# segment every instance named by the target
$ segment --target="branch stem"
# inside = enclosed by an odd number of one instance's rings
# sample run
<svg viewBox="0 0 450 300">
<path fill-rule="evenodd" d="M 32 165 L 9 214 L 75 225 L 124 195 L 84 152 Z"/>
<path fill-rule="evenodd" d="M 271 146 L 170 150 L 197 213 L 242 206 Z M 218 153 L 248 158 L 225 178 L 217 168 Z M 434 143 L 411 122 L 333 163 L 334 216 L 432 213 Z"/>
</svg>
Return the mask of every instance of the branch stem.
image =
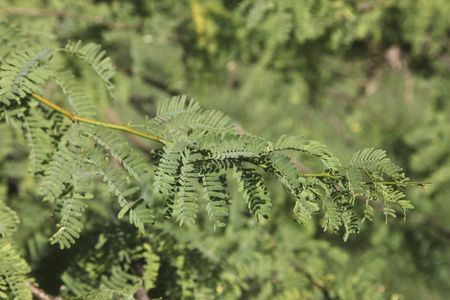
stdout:
<svg viewBox="0 0 450 300">
<path fill-rule="evenodd" d="M 39 288 L 35 285 L 33 284 L 29 284 L 29 286 L 33 296 L 37 299 L 42 300 L 62 300 L 62 298 L 60 297 L 50 295 L 43 290 Z"/>
<path fill-rule="evenodd" d="M 13 16 L 36 17 L 51 17 L 68 18 L 72 18 L 80 22 L 87 23 L 96 24 L 105 26 L 109 27 L 113 29 L 141 29 L 143 25 L 142 22 L 130 23 L 125 23 L 117 22 L 106 19 L 102 16 L 96 15 L 89 15 L 79 14 L 66 10 L 57 10 L 41 8 L 33 8 L 8 7 L 0 9 L 0 16 L 7 16 L 5 17 Z"/>
<path fill-rule="evenodd" d="M 386 185 L 395 185 L 402 186 L 400 185 L 408 186 L 406 185 L 426 186 L 431 184 L 431 182 L 411 181 L 407 181 L 403 182 L 399 181 L 370 181 L 366 182 L 361 182 L 361 184 L 365 184 L 367 185 L 374 184 L 378 183 Z M 338 176 L 327 173 L 303 173 L 302 176 L 305 177 L 326 177 L 334 179 L 339 179 L 343 176 Z"/>
<path fill-rule="evenodd" d="M 153 141 L 163 144 L 168 143 L 159 136 L 137 130 L 125 125 L 116 124 L 99 121 L 95 119 L 84 117 L 79 116 L 63 108 L 52 101 L 42 96 L 35 93 L 31 93 L 32 97 L 40 103 L 60 113 L 66 117 L 73 122 L 79 122 L 103 127 L 116 130 L 121 131 Z"/>
<path fill-rule="evenodd" d="M 339 179 L 340 177 L 341 176 L 336 176 L 326 173 L 303 173 L 302 176 L 307 177 L 328 177 L 334 179 Z"/>
</svg>

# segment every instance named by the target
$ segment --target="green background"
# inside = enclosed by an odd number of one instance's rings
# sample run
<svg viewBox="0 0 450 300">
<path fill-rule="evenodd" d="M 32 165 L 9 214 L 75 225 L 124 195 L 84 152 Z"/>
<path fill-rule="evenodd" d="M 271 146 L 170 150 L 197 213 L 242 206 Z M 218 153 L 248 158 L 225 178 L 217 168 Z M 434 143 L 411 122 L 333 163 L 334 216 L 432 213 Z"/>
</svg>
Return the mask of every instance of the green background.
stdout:
<svg viewBox="0 0 450 300">
<path fill-rule="evenodd" d="M 272 187 L 274 211 L 268 224 L 259 224 L 244 213 L 244 204 L 234 200 L 230 222 L 224 231 L 214 232 L 207 222 L 200 222 L 193 228 L 180 228 L 171 220 L 159 222 L 147 243 L 152 244 L 161 261 L 158 278 L 150 292 L 151 298 L 176 299 L 330 299 L 446 299 L 450 293 L 450 104 L 450 2 L 445 0 L 314 1 L 310 0 L 290 1 L 249 0 L 245 1 L 193 0 L 101 1 L 87 0 L 6 1 L 0 3 L 1 40 L 14 40 L 19 46 L 25 38 L 30 45 L 63 46 L 68 40 L 100 43 L 116 65 L 115 99 L 111 100 L 91 73 L 81 68 L 78 75 L 80 84 L 88 88 L 104 120 L 122 123 L 138 123 L 155 114 L 156 101 L 178 94 L 184 94 L 199 101 L 203 107 L 221 110 L 232 117 L 244 131 L 274 140 L 282 134 L 299 135 L 323 142 L 344 162 L 360 147 L 384 148 L 398 165 L 403 167 L 410 179 L 431 182 L 426 188 L 409 188 L 408 195 L 415 207 L 405 223 L 400 218 L 385 224 L 383 217 L 362 225 L 361 233 L 344 243 L 341 236 L 322 232 L 319 218 L 306 227 L 296 224 L 289 214 L 291 204 L 280 187 Z M 61 251 L 46 242 L 56 223 L 37 191 L 38 179 L 27 173 L 27 149 L 22 139 L 4 124 L 0 124 L 0 195 L 20 215 L 21 225 L 15 239 L 32 270 L 31 274 L 42 288 L 53 294 L 60 294 L 62 273 L 77 277 L 75 264 L 88 252 L 100 232 L 113 239 L 117 222 L 114 211 L 106 208 L 111 198 L 104 190 L 100 201 L 89 209 L 85 230 L 78 246 L 68 251 Z M 124 248 L 142 243 L 130 227 L 123 238 Z M 154 145 L 132 139 L 138 148 L 147 153 Z M 0 43 L 0 58 L 8 51 Z M 63 289 L 62 294 L 73 295 L 77 293 Z M 314 165 L 301 165 L 306 170 L 314 169 Z"/>
</svg>

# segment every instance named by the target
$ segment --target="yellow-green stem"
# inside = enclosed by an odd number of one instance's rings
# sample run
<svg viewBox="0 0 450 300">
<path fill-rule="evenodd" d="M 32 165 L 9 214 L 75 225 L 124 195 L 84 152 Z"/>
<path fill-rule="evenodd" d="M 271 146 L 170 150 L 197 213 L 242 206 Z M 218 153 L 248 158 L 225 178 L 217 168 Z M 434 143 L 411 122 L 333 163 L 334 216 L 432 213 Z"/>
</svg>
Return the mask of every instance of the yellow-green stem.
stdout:
<svg viewBox="0 0 450 300">
<path fill-rule="evenodd" d="M 95 119 L 84 117 L 79 116 L 61 107 L 50 100 L 38 94 L 32 93 L 32 97 L 40 103 L 62 114 L 69 119 L 74 122 L 78 122 L 85 123 L 112 129 L 121 131 L 141 137 L 150 140 L 163 144 L 167 143 L 161 137 L 149 133 L 145 133 L 141 131 L 137 130 L 125 125 L 114 124 L 105 122 L 99 121 Z"/>
<path fill-rule="evenodd" d="M 410 181 L 401 182 L 393 181 L 372 181 L 368 182 L 360 182 L 363 184 L 368 184 L 366 185 L 378 183 L 386 185 L 400 185 L 398 186 L 405 185 L 415 185 L 424 187 L 431 184 L 431 182 Z M 301 175 L 304 177 L 326 177 L 334 179 L 339 179 L 343 176 L 337 176 L 326 173 L 305 173 Z"/>
<path fill-rule="evenodd" d="M 305 174 L 301 174 L 305 177 L 328 177 L 333 179 L 337 179 L 341 178 L 339 176 L 335 176 L 327 173 L 303 173 Z"/>
</svg>

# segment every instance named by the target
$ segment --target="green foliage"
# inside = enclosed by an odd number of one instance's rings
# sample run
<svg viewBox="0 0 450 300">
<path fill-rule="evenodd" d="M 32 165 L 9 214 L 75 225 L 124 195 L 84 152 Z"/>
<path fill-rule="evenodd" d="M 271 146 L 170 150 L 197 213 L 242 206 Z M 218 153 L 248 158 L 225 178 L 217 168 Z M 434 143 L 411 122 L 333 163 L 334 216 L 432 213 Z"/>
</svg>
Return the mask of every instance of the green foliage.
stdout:
<svg viewBox="0 0 450 300">
<path fill-rule="evenodd" d="M 31 281 L 27 274 L 31 271 L 29 267 L 22 257 L 21 258 L 11 239 L 11 235 L 17 229 L 16 227 L 19 220 L 17 214 L 8 207 L 6 205 L 3 201 L 0 201 L 0 299 L 32 299 L 31 292 L 28 285 Z"/>
<path fill-rule="evenodd" d="M 51 187 L 44 192 L 53 195 L 58 203 L 58 212 L 60 219 L 57 232 L 50 238 L 50 243 L 58 243 L 61 249 L 68 248 L 75 242 L 75 239 L 79 238 L 83 225 L 80 219 L 86 206 L 85 202 L 93 198 L 92 192 L 92 187 L 89 176 L 90 169 L 86 161 L 86 155 L 89 151 L 90 145 L 85 146 L 88 142 L 79 136 L 79 133 L 73 131 L 68 134 L 68 139 L 69 145 L 61 149 L 67 149 L 58 162 L 64 162 L 53 168 L 53 174 L 45 176 L 44 182 L 54 182 L 65 189 L 65 185 L 69 184 L 71 189 L 67 195 L 56 195 Z M 64 176 L 68 181 L 56 183 L 56 182 Z M 60 172 L 62 168 L 66 173 Z"/>
<path fill-rule="evenodd" d="M 258 221 L 268 219 L 272 205 L 267 186 L 259 169 L 263 170 L 270 176 L 279 178 L 296 201 L 293 214 L 300 223 L 307 223 L 320 209 L 321 202 L 325 211 L 324 229 L 338 231 L 341 226 L 345 229 L 344 239 L 359 231 L 358 218 L 354 210 L 355 197 L 362 195 L 371 201 L 384 201 L 383 215 L 396 217 L 392 205 L 399 205 L 401 209 L 412 208 L 399 188 L 408 182 L 399 168 L 388 159 L 382 150 L 364 149 L 356 153 L 348 166 L 364 172 L 370 182 L 351 181 L 354 177 L 348 178 L 337 158 L 322 144 L 302 138 L 282 136 L 275 144 L 258 137 L 237 132 L 229 118 L 213 110 L 204 110 L 192 100 L 187 101 L 185 97 L 175 97 L 161 103 L 155 118 L 148 121 L 146 127 L 151 129 L 152 133 L 163 138 L 164 148 L 155 151 L 153 158 L 156 162 L 154 186 L 166 199 L 166 216 L 174 216 L 179 224 L 194 224 L 197 218 L 198 200 L 201 188 L 208 200 L 206 210 L 215 227 L 225 225 L 219 219 L 227 215 L 226 189 L 228 178 L 228 170 L 233 170 L 241 192 L 249 211 Z M 50 238 L 50 242 L 59 244 L 61 249 L 70 248 L 80 236 L 83 226 L 83 214 L 89 201 L 93 201 L 92 184 L 94 171 L 99 174 L 110 190 L 117 198 L 121 209 L 118 213 L 119 220 L 128 214 L 130 223 L 144 233 L 147 225 L 153 223 L 154 217 L 147 201 L 136 193 L 141 189 L 132 182 L 139 183 L 143 175 L 148 172 L 145 161 L 118 136 L 104 129 L 96 129 L 92 126 L 74 123 L 69 127 L 60 127 L 51 137 L 40 140 L 50 142 L 41 155 L 29 128 L 27 139 L 32 148 L 31 156 L 35 171 L 41 169 L 44 174 L 41 191 L 45 200 L 57 204 L 57 213 L 60 219 L 56 233 Z M 289 150 L 303 153 L 320 159 L 326 169 L 324 173 L 309 178 L 295 169 L 289 159 L 278 153 Z M 88 97 L 77 90 L 69 73 L 64 73 L 61 79 L 56 78 L 76 111 L 87 116 L 95 116 L 94 105 L 88 103 Z M 109 77 L 104 74 L 109 61 L 95 46 L 81 47 L 79 43 L 65 48 L 74 53 L 81 53 L 81 59 L 87 61 L 102 79 L 108 81 Z M 109 289 L 134 293 L 135 289 L 127 290 L 129 278 L 123 274 L 121 269 L 113 268 L 109 280 L 113 284 L 105 286 Z M 35 136 L 48 134 L 53 125 L 40 125 L 46 120 L 45 113 L 33 115 L 42 119 L 35 122 L 27 122 L 25 128 L 37 124 L 37 129 L 32 128 Z M 30 98 L 30 86 L 14 85 L 16 99 L 21 103 L 32 102 Z M 30 56 L 30 61 L 25 60 L 15 65 L 11 63 L 7 73 L 22 74 L 23 66 L 36 65 L 34 56 Z M 24 110 L 24 116 L 38 109 L 34 104 Z M 118 162 L 121 168 L 113 166 L 109 158 Z M 47 71 L 41 76 L 38 68 L 34 77 L 43 78 Z M 368 189 L 360 192 L 362 185 L 371 185 Z M 366 218 L 371 218 L 370 209 L 366 208 Z M 386 178 L 393 179 L 393 183 L 384 184 Z M 14 55 L 22 56 L 19 50 L 15 50 Z M 5 97 L 4 103 L 8 105 L 9 98 Z M 58 149 L 50 148 L 57 143 Z"/>
<path fill-rule="evenodd" d="M 0 299 L 31 299 L 30 284 L 67 299 L 132 299 L 147 294 L 153 299 L 446 299 L 449 290 L 448 219 L 448 72 L 448 1 L 374 1 L 370 3 L 313 1 L 171 1 L 60 1 L 8 0 L 0 5 L 0 122 L 0 184 L 0 238 Z M 32 95 L 40 93 L 68 111 L 65 117 Z M 399 217 L 414 206 L 419 208 L 401 225 L 397 219 L 385 224 L 379 220 Z M 405 187 L 423 179 L 433 182 L 425 191 Z M 416 182 L 411 182 L 396 164 L 403 166 Z M 124 128 L 141 136 L 119 133 Z"/>
<path fill-rule="evenodd" d="M 19 223 L 19 220 L 17 214 L 8 207 L 7 207 L 3 201 L 1 201 L 0 212 L 1 219 L 0 228 L 0 236 L 3 240 L 4 239 L 11 236 L 13 232 L 17 229 L 17 223 Z"/>
<path fill-rule="evenodd" d="M 43 67 L 53 53 L 50 49 L 44 49 L 42 50 L 31 50 L 10 52 L 2 66 L 2 78 L 0 86 L 1 103 L 8 106 L 14 100 L 18 102 L 28 94 L 39 91 L 41 86 L 47 80 L 50 75 L 49 69 Z"/>
<path fill-rule="evenodd" d="M 101 234 L 98 239 L 93 248 L 88 250 L 83 256 L 78 258 L 78 262 L 73 264 L 62 276 L 62 279 L 69 291 L 79 298 L 105 299 L 128 298 L 136 292 L 142 283 L 140 278 L 131 273 L 132 262 L 147 258 L 148 254 L 141 246 L 134 246 L 129 243 L 134 243 L 130 238 L 119 231 L 114 231 L 106 235 Z M 148 275 L 147 281 L 151 282 L 151 275 Z M 153 263 L 149 260 L 146 260 L 146 265 Z"/>
<path fill-rule="evenodd" d="M 108 90 L 111 94 L 113 91 L 113 85 L 111 81 L 110 81 L 114 74 L 114 68 L 109 57 L 106 56 L 106 52 L 102 50 L 100 46 L 92 43 L 87 44 L 83 45 L 81 41 L 75 42 L 77 43 L 70 42 L 65 46 L 64 51 L 78 57 L 80 59 L 90 65 L 96 73 L 104 82 Z"/>
</svg>

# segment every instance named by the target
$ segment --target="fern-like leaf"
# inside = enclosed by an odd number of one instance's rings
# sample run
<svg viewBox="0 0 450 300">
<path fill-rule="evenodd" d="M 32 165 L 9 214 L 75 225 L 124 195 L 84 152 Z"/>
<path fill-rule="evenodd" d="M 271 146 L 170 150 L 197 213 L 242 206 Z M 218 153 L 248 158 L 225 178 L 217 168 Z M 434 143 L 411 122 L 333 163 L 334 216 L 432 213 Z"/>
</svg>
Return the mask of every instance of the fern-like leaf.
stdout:
<svg viewBox="0 0 450 300">
<path fill-rule="evenodd" d="M 47 48 L 39 50 L 18 50 L 12 51 L 0 68 L 0 102 L 6 105 L 8 105 L 14 100 L 20 103 L 20 100 L 31 93 L 40 91 L 42 84 L 51 76 L 51 71 L 46 64 L 50 59 L 53 53 L 53 51 Z"/>
<path fill-rule="evenodd" d="M 193 155 L 188 148 L 185 148 L 181 157 L 181 165 L 180 172 L 177 184 L 178 188 L 173 206 L 173 213 L 180 225 L 187 224 L 194 224 L 198 207 L 197 200 L 198 196 L 197 187 L 198 178 L 197 173 L 191 161 Z"/>
<path fill-rule="evenodd" d="M 52 244 L 59 244 L 61 249 L 66 249 L 71 247 L 79 237 L 83 227 L 83 224 L 80 219 L 87 204 L 84 202 L 93 198 L 92 191 L 92 177 L 90 165 L 87 164 L 87 160 L 93 148 L 93 143 L 88 140 L 88 138 L 82 135 L 77 131 L 74 130 L 65 152 L 68 155 L 64 157 L 70 162 L 71 169 L 63 171 L 63 173 L 53 174 L 53 176 L 60 174 L 69 181 L 60 180 L 60 178 L 45 178 L 49 181 L 55 182 L 56 186 L 70 184 L 71 188 L 69 193 L 65 195 L 59 194 L 56 198 L 58 204 L 60 219 L 57 232 L 49 239 Z M 51 194 L 55 197 L 55 192 Z"/>
<path fill-rule="evenodd" d="M 76 56 L 91 66 L 98 76 L 102 79 L 111 95 L 113 94 L 114 86 L 111 80 L 114 75 L 115 71 L 114 67 L 111 62 L 110 58 L 106 56 L 106 51 L 101 50 L 101 46 L 93 43 L 89 43 L 84 46 L 80 40 L 76 42 L 68 42 L 65 47 L 64 51 Z"/>
<path fill-rule="evenodd" d="M 113 266 L 111 269 L 111 275 L 109 276 L 103 275 L 101 278 L 102 286 L 110 290 L 123 296 L 133 295 L 139 289 L 142 284 L 142 280 L 138 277 L 130 274 L 125 271 L 119 266 Z"/>
<path fill-rule="evenodd" d="M 204 110 L 193 100 L 189 100 L 184 96 L 177 96 L 163 101 L 158 105 L 157 116 L 149 121 L 148 120 L 147 126 L 148 130 L 156 134 L 164 136 L 171 135 L 175 135 L 179 137 L 185 136 L 189 132 L 193 130 L 207 130 L 220 129 L 223 133 L 228 132 L 233 132 L 235 127 L 229 117 L 218 111 L 214 110 Z"/>
<path fill-rule="evenodd" d="M 197 112 L 201 110 L 199 104 L 193 100 L 187 100 L 187 97 L 183 95 L 179 96 L 175 96 L 164 100 L 159 103 L 157 109 L 157 116 L 162 117 L 159 120 L 163 121 L 165 116 L 175 115 L 180 113 L 187 112 Z M 155 121 L 159 121 L 156 118 Z"/>
<path fill-rule="evenodd" d="M 382 150 L 370 148 L 364 148 L 355 153 L 352 158 L 350 162 L 350 166 L 358 168 L 366 172 L 369 177 L 374 180 L 382 180 L 384 175 L 388 176 L 395 180 L 401 181 L 406 178 L 401 168 L 396 165 L 386 156 L 386 152 Z"/>
<path fill-rule="evenodd" d="M 7 238 L 11 236 L 13 232 L 15 232 L 17 228 L 17 224 L 19 223 L 19 219 L 16 213 L 7 206 L 3 201 L 4 200 L 0 200 L 0 239 L 3 239 Z"/>
<path fill-rule="evenodd" d="M 139 153 L 131 148 L 128 143 L 121 136 L 110 130 L 104 129 L 98 129 L 93 132 L 87 134 L 90 136 L 101 146 L 112 155 L 113 158 L 120 163 L 133 178 L 138 182 L 140 182 L 142 177 L 147 171 L 147 167 L 145 162 L 145 158 Z"/>
<path fill-rule="evenodd" d="M 59 201 L 59 207 L 60 205 L 59 214 L 62 217 L 58 224 L 58 230 L 50 239 L 51 244 L 59 244 L 61 249 L 66 249 L 71 247 L 80 236 L 80 234 L 83 228 L 83 224 L 80 219 L 87 205 L 86 201 L 93 199 L 93 195 L 91 193 L 92 188 L 90 170 L 83 157 L 81 156 L 77 162 L 73 173 L 71 182 L 73 186 L 72 192 L 67 196 Z"/>
<path fill-rule="evenodd" d="M 208 173 L 202 176 L 203 192 L 205 198 L 207 202 L 206 207 L 208 215 L 210 219 L 214 224 L 214 228 L 219 227 L 225 226 L 224 220 L 228 215 L 228 202 L 229 196 L 225 189 L 227 184 L 226 180 L 226 176 L 223 172 L 217 171 L 219 172 Z"/>
<path fill-rule="evenodd" d="M 250 135 L 238 135 L 230 133 L 220 134 L 213 133 L 211 134 L 206 134 L 196 143 L 200 148 L 208 153 L 207 158 L 219 160 L 232 159 L 258 158 L 263 155 L 268 151 L 268 144 L 262 139 L 258 137 Z"/>
<path fill-rule="evenodd" d="M 27 275 L 31 270 L 24 259 L 21 257 L 10 239 L 11 235 L 16 231 L 19 220 L 17 214 L 12 210 L 0 199 L 0 299 L 32 300 L 31 292 L 28 286 L 32 281 Z"/>
<path fill-rule="evenodd" d="M 146 243 L 143 246 L 145 250 L 143 257 L 145 261 L 145 265 L 143 274 L 142 276 L 144 284 L 144 285 L 147 291 L 155 287 L 156 280 L 158 275 L 158 273 L 160 266 L 160 258 L 152 249 L 150 245 Z"/>
<path fill-rule="evenodd" d="M 345 230 L 343 238 L 344 241 L 347 241 L 350 235 L 351 234 L 355 234 L 359 233 L 360 229 L 359 225 L 358 224 L 359 222 L 357 217 L 354 212 L 349 209 L 342 212 L 341 216 L 343 224 Z"/>
<path fill-rule="evenodd" d="M 324 217 L 324 221 L 322 226 L 324 231 L 330 230 L 332 232 L 338 232 L 338 231 L 342 225 L 342 221 L 341 216 L 342 210 L 339 206 L 339 204 L 330 197 L 324 197 L 323 202 L 324 212 L 325 210 Z"/>
<path fill-rule="evenodd" d="M 23 258 L 19 256 L 18 252 L 9 240 L 0 239 L 0 299 L 30 300 L 32 300 L 32 296 L 30 288 L 28 286 L 32 281 L 27 275 L 31 270 Z"/>
<path fill-rule="evenodd" d="M 405 198 L 405 194 L 400 187 L 405 186 L 409 179 L 405 177 L 402 169 L 393 163 L 386 155 L 385 151 L 371 148 L 364 148 L 354 154 L 347 169 L 347 174 L 355 173 L 355 167 L 363 174 L 358 177 L 354 175 L 348 177 L 351 188 L 356 186 L 359 191 L 364 184 L 367 187 L 362 192 L 371 200 L 380 200 L 384 202 L 383 213 L 387 221 L 388 217 L 396 218 L 396 212 L 394 206 L 399 206 L 405 214 L 406 209 L 413 208 L 412 204 Z M 373 210 L 369 200 L 365 207 L 364 219 L 372 220 Z M 361 179 L 363 175 L 372 180 L 365 184 L 357 181 Z M 385 183 L 386 178 L 393 180 L 395 184 Z"/>
<path fill-rule="evenodd" d="M 46 164 L 50 158 L 53 151 L 54 150 L 52 146 L 53 141 L 48 132 L 51 125 L 38 110 L 32 110 L 29 115 L 23 118 L 23 125 L 26 141 L 30 152 L 29 156 L 31 167 L 31 171 L 35 174 L 42 174 L 46 169 Z"/>
<path fill-rule="evenodd" d="M 175 184 L 177 181 L 178 174 L 178 170 L 180 166 L 180 159 L 182 151 L 184 151 L 186 145 L 182 143 L 164 145 L 155 173 L 154 186 L 155 191 L 160 193 L 164 195 L 168 195 L 175 191 Z"/>
<path fill-rule="evenodd" d="M 258 221 L 269 218 L 271 207 L 272 206 L 270 197 L 268 193 L 266 185 L 264 183 L 262 176 L 253 169 L 249 168 L 236 168 L 236 174 L 238 175 L 239 189 L 243 193 L 243 197 L 247 204 L 250 212 L 256 217 Z"/>
<path fill-rule="evenodd" d="M 269 158 L 269 160 L 264 162 L 262 166 L 263 166 L 265 170 L 274 175 L 277 176 L 280 181 L 286 188 L 290 193 L 290 194 L 296 198 L 298 198 L 300 193 L 302 189 L 302 179 L 300 178 L 298 170 L 292 162 L 290 158 L 282 154 L 278 153 L 273 153 Z"/>
<path fill-rule="evenodd" d="M 62 89 L 63 93 L 65 94 L 70 105 L 79 116 L 94 118 L 96 117 L 96 109 L 94 104 L 84 89 L 80 86 L 75 77 L 72 73 L 67 71 L 57 73 L 55 79 L 58 84 Z"/>
<path fill-rule="evenodd" d="M 140 190 L 138 186 L 128 184 L 120 170 L 116 169 L 110 165 L 108 160 L 100 149 L 96 148 L 88 159 L 88 162 L 92 164 L 103 179 L 107 184 L 110 190 L 117 198 L 121 209 L 118 214 L 118 218 L 121 219 L 128 213 L 130 223 L 135 225 L 141 232 L 144 232 L 146 224 L 152 223 L 154 219 L 151 209 L 147 207 L 137 195 Z"/>
<path fill-rule="evenodd" d="M 45 171 L 45 175 L 40 190 L 41 194 L 44 195 L 44 201 L 55 202 L 63 194 L 71 180 L 73 172 L 75 169 L 82 148 L 89 144 L 85 144 L 86 140 L 82 138 L 77 130 L 76 126 L 72 126 L 72 127 L 61 140 L 59 147 L 51 159 L 49 166 Z"/>
<path fill-rule="evenodd" d="M 326 167 L 330 169 L 339 169 L 341 165 L 338 159 L 330 152 L 326 146 L 318 142 L 305 139 L 301 137 L 289 136 L 281 136 L 277 141 L 274 146 L 273 151 L 293 150 L 301 152 L 319 158 Z"/>
</svg>

